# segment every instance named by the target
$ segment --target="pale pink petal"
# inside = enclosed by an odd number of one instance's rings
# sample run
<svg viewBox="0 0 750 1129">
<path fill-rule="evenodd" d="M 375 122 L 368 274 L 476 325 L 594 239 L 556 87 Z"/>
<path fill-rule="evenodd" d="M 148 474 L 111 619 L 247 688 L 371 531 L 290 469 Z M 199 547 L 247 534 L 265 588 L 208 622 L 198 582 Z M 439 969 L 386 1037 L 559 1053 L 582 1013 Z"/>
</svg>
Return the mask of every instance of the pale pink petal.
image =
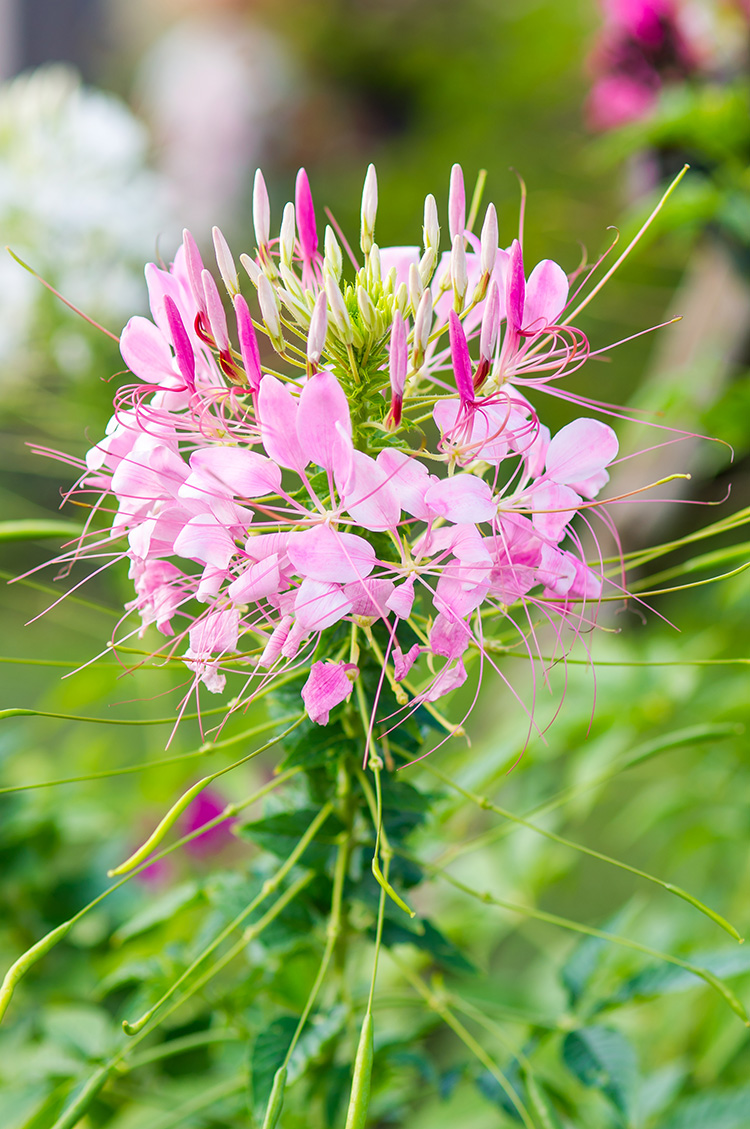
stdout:
<svg viewBox="0 0 750 1129">
<path fill-rule="evenodd" d="M 550 441 L 546 459 L 547 475 L 560 485 L 572 485 L 579 481 L 583 482 L 599 473 L 616 458 L 618 451 L 618 439 L 612 428 L 600 421 L 584 417 L 576 420 L 562 428 Z"/>
<path fill-rule="evenodd" d="M 297 435 L 300 447 L 307 457 L 307 461 L 311 461 L 328 470 L 333 470 L 336 462 L 336 455 L 340 447 L 338 424 L 342 427 L 346 436 L 351 436 L 351 422 L 347 397 L 335 376 L 330 371 L 321 371 L 311 377 L 302 390 L 296 422 Z"/>
<path fill-rule="evenodd" d="M 575 567 L 569 555 L 551 546 L 544 544 L 541 550 L 541 562 L 536 571 L 537 580 L 552 594 L 562 596 L 567 594 L 576 577 Z"/>
<path fill-rule="evenodd" d="M 385 473 L 388 484 L 395 494 L 401 508 L 412 516 L 420 520 L 429 520 L 430 510 L 424 500 L 425 494 L 432 482 L 438 481 L 435 477 L 430 475 L 426 466 L 417 459 L 406 452 L 395 448 L 386 448 L 379 453 L 376 459 L 377 464 Z"/>
<path fill-rule="evenodd" d="M 120 351 L 127 366 L 139 378 L 149 383 L 166 385 L 173 387 L 178 386 L 183 382 L 174 370 L 172 354 L 168 343 L 158 328 L 146 318 L 136 315 L 130 319 L 122 332 L 120 340 Z"/>
<path fill-rule="evenodd" d="M 424 701 L 433 702 L 460 686 L 466 681 L 467 675 L 463 662 L 460 658 L 453 666 L 447 662 L 433 682 L 419 697 Z"/>
<path fill-rule="evenodd" d="M 174 550 L 177 555 L 221 568 L 226 568 L 237 550 L 233 539 L 223 524 L 212 513 L 205 513 L 192 518 L 176 537 L 174 544 Z"/>
<path fill-rule="evenodd" d="M 258 666 L 264 669 L 270 667 L 281 654 L 283 648 L 287 641 L 293 621 L 291 615 L 285 615 L 273 630 L 258 660 Z"/>
<path fill-rule="evenodd" d="M 463 620 L 454 618 L 441 613 L 436 618 L 432 627 L 429 638 L 430 647 L 433 653 L 451 659 L 459 658 L 465 652 L 471 641 L 471 633 L 469 627 Z"/>
<path fill-rule="evenodd" d="M 396 528 L 401 516 L 401 509 L 397 494 L 382 466 L 369 456 L 354 449 L 351 453 L 351 470 L 345 490 L 342 494 L 342 502 L 354 522 L 368 530 L 379 531 Z"/>
<path fill-rule="evenodd" d="M 249 603 L 261 600 L 278 590 L 280 582 L 279 562 L 277 554 L 272 554 L 265 559 L 252 564 L 228 587 L 227 594 L 231 600 L 243 603 Z"/>
<path fill-rule="evenodd" d="M 180 493 L 183 497 L 198 496 L 218 493 L 243 498 L 258 498 L 277 491 L 281 484 L 281 471 L 276 463 L 258 453 L 240 447 L 217 446 L 204 448 L 194 452 L 190 458 L 191 473 Z"/>
<path fill-rule="evenodd" d="M 558 485 L 554 482 L 542 480 L 532 491 L 533 523 L 536 529 L 545 537 L 557 542 L 562 538 L 566 526 L 573 519 L 582 499 L 570 487 Z"/>
<path fill-rule="evenodd" d="M 420 259 L 420 248 L 415 246 L 400 246 L 380 248 L 381 273 L 384 280 L 388 277 L 391 270 L 395 268 L 396 274 L 394 291 L 402 284 L 408 285 L 409 269 L 412 264 L 418 264 Z"/>
<path fill-rule="evenodd" d="M 511 247 L 508 267 L 505 280 L 506 284 L 505 296 L 506 300 L 506 311 L 508 324 L 515 330 L 519 330 L 523 327 L 526 285 L 525 281 L 522 251 L 518 241 L 514 240 Z"/>
<path fill-rule="evenodd" d="M 298 627 L 305 631 L 321 631 L 337 622 L 351 611 L 352 604 L 338 585 L 305 578 L 297 591 L 294 602 L 294 608 Z"/>
<path fill-rule="evenodd" d="M 394 590 L 393 582 L 384 578 L 370 577 L 366 579 L 359 579 L 345 584 L 344 593 L 351 602 L 351 615 L 362 620 L 374 621 L 382 617 L 387 613 L 388 607 L 387 602 Z"/>
<path fill-rule="evenodd" d="M 326 525 L 319 525 L 309 530 L 291 535 L 288 544 L 288 557 L 301 577 L 315 580 L 344 583 L 368 576 L 376 565 L 375 550 L 366 540 L 354 534 L 337 531 Z"/>
<path fill-rule="evenodd" d="M 386 607 L 401 619 L 408 619 L 411 613 L 415 595 L 414 591 L 415 577 L 410 575 L 401 585 L 396 588 L 386 601 Z"/>
<path fill-rule="evenodd" d="M 535 266 L 527 282 L 523 317 L 524 329 L 540 332 L 548 325 L 555 324 L 567 301 L 569 287 L 566 274 L 558 264 L 551 260 L 543 260 Z"/>
<path fill-rule="evenodd" d="M 328 723 L 330 710 L 348 698 L 353 688 L 353 682 L 360 672 L 354 664 L 342 662 L 324 662 L 320 661 L 313 664 L 307 681 L 302 689 L 301 694 L 307 713 L 314 722 L 323 725 Z"/>
<path fill-rule="evenodd" d="M 309 461 L 304 453 L 297 435 L 298 400 L 294 397 L 285 385 L 275 377 L 266 375 L 262 381 L 258 394 L 258 412 L 262 441 L 268 455 L 282 466 L 298 471 L 303 471 Z"/>
<path fill-rule="evenodd" d="M 430 486 L 425 495 L 425 501 L 435 515 L 457 522 L 478 522 L 491 520 L 497 511 L 489 485 L 483 480 L 471 474 L 456 474 L 451 477 L 439 481 Z"/>
</svg>

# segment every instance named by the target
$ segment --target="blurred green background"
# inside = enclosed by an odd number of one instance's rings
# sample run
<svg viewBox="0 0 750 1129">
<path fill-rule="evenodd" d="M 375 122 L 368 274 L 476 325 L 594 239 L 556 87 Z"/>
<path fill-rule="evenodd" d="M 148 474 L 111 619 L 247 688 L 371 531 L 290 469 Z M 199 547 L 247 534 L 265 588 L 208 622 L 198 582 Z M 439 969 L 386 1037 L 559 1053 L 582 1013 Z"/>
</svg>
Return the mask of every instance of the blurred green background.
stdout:
<svg viewBox="0 0 750 1129">
<path fill-rule="evenodd" d="M 602 17 L 593 2 L 491 0 L 294 0 L 261 4 L 146 4 L 86 6 L 89 41 L 58 57 L 28 36 L 15 63 L 73 59 L 90 82 L 131 104 L 140 122 L 110 101 L 87 120 L 71 77 L 23 110 L 17 85 L 0 96 L 0 236 L 46 278 L 113 331 L 146 305 L 139 264 L 158 253 L 169 259 L 185 221 L 195 226 L 213 200 L 236 252 L 251 249 L 249 165 L 262 158 L 277 223 L 299 164 L 307 166 L 316 199 L 355 239 L 362 179 L 369 160 L 378 166 L 380 245 L 419 242 L 423 196 L 432 190 L 445 216 L 450 165 L 459 160 L 470 183 L 484 167 L 505 244 L 517 233 L 521 175 L 528 187 L 525 259 L 555 258 L 570 272 L 608 247 L 615 224 L 628 239 L 659 197 L 661 174 L 687 158 L 695 166 L 650 232 L 580 321 L 596 349 L 686 312 L 692 319 L 622 345 L 576 377 L 577 393 L 647 408 L 671 425 L 733 444 L 686 441 L 653 455 L 645 476 L 690 470 L 689 499 L 723 506 L 652 504 L 622 511 L 625 551 L 690 534 L 712 521 L 727 527 L 665 558 L 680 584 L 725 572 L 749 559 L 743 535 L 750 428 L 747 362 L 747 89 L 739 70 L 668 93 L 659 117 L 599 139 L 587 132 L 582 111 L 590 81 L 585 64 Z M 566 699 L 554 725 L 517 760 L 526 732 L 509 696 L 489 686 L 471 721 L 472 746 L 454 744 L 407 773 L 409 783 L 440 794 L 412 849 L 475 890 L 621 936 L 706 967 L 750 1003 L 750 956 L 712 922 L 666 891 L 462 800 L 432 769 L 519 815 L 536 810 L 542 827 L 684 887 L 744 930 L 748 929 L 750 770 L 747 753 L 750 588 L 743 572 L 729 580 L 649 600 L 655 611 L 612 614 L 593 643 L 595 681 L 581 651 L 551 678 Z M 399 950 L 433 987 L 428 1007 L 384 956 L 376 1012 L 379 1068 L 370 1125 L 476 1129 L 521 1124 L 506 1093 L 442 1020 L 446 1001 L 526 1099 L 537 1085 L 534 1126 L 744 1129 L 750 1125 L 750 1045 L 746 1028 L 721 997 L 689 972 L 639 952 L 473 899 L 437 878 L 414 892 L 418 910 L 438 923 L 442 935 Z M 0 1033 L 2 1129 L 50 1129 L 73 1093 L 122 1042 L 119 1020 L 138 1014 L 226 918 L 263 852 L 237 836 L 201 853 L 178 852 L 146 881 L 133 880 L 89 914 L 24 978 Z M 139 843 L 178 793 L 232 753 L 202 753 L 196 722 L 183 723 L 165 753 L 170 724 L 120 726 L 27 716 L 0 717 L 0 954 L 3 966 L 106 888 L 105 871 Z M 247 1063 L 258 1075 L 276 1023 L 294 1013 L 313 962 L 309 938 L 291 928 L 253 945 L 236 968 L 175 1013 L 87 1109 L 85 1129 L 247 1126 Z M 32 452 L 29 443 L 81 456 L 103 431 L 123 366 L 114 343 L 60 305 L 35 280 L 0 344 L 0 498 L 3 520 L 53 518 L 75 471 Z M 172 716 L 180 672 L 151 664 L 130 675 L 105 647 L 130 592 L 124 566 L 114 566 L 49 608 L 84 570 L 56 582 L 53 568 L 3 588 L 2 708 L 147 722 Z M 259 42 L 266 119 L 223 129 L 222 107 L 191 73 L 191 53 L 213 27 L 225 35 Z M 291 1127 L 340 1125 L 350 1066 L 318 1028 L 281 1124 Z M 4 580 L 49 560 L 59 542 L 8 540 L 0 544 Z M 217 799 L 238 800 L 270 780 L 277 754 L 271 749 L 261 763 L 223 780 Z M 14 301 L 31 279 L 13 262 L 0 275 Z M 508 655 L 503 666 L 523 694 L 530 689 L 523 661 Z M 247 145 L 223 178 L 202 173 L 239 144 Z M 554 427 L 569 419 L 569 407 L 549 400 L 544 419 Z M 542 692 L 539 717 L 552 720 L 557 698 Z M 181 128 L 206 150 L 179 150 Z M 273 796 L 250 817 L 284 808 Z M 235 730 L 266 720 L 261 706 Z M 86 147 L 89 128 L 111 142 Z M 64 276 L 75 252 L 80 278 Z M 64 156 L 83 152 L 72 175 Z M 193 232 L 207 246 L 208 226 Z"/>
</svg>

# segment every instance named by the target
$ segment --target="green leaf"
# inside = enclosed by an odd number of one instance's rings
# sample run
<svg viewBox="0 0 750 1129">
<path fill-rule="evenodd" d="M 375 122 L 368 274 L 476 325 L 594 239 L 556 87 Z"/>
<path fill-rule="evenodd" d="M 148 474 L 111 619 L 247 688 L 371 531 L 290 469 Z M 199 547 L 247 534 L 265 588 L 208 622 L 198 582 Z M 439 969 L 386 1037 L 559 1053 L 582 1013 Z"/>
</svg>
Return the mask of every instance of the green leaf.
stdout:
<svg viewBox="0 0 750 1129">
<path fill-rule="evenodd" d="M 491 1072 L 484 1069 L 475 1079 L 476 1086 L 480 1093 L 489 1101 L 500 1108 L 517 1123 L 521 1121 L 520 1114 L 501 1085 Z M 524 1106 L 526 1097 L 517 1060 L 513 1060 L 503 1071 L 506 1079 L 516 1094 L 520 1105 Z"/>
<path fill-rule="evenodd" d="M 684 991 L 697 987 L 701 983 L 700 979 L 688 970 L 674 965 L 649 965 L 627 980 L 618 991 L 602 1003 L 602 1007 L 622 1004 L 635 999 L 642 999 Z M 699 953 L 691 957 L 691 962 L 724 979 L 750 972 L 750 947 L 738 946 L 732 949 Z"/>
<path fill-rule="evenodd" d="M 750 1123 L 750 1085 L 733 1090 L 708 1092 L 679 1102 L 667 1119 L 661 1123 L 659 1129 L 746 1129 Z"/>
<path fill-rule="evenodd" d="M 608 942 L 600 937 L 587 936 L 582 938 L 574 947 L 560 970 L 560 977 L 564 986 L 568 992 L 571 1006 L 575 1007 L 584 993 L 599 966 L 601 958 L 608 949 Z M 622 909 L 609 918 L 602 927 L 605 932 L 620 932 L 628 915 L 626 909 Z"/>
<path fill-rule="evenodd" d="M 31 519 L 27 520 L 4 521 L 0 523 L 0 542 L 39 540 L 44 539 L 57 539 L 71 540 L 80 536 L 83 531 L 82 527 L 71 522 L 51 520 L 40 520 Z"/>
<path fill-rule="evenodd" d="M 468 960 L 457 946 L 447 938 L 429 920 L 421 919 L 414 923 L 418 928 L 412 929 L 403 923 L 403 918 L 397 921 L 387 915 L 383 925 L 383 943 L 387 948 L 399 944 L 410 944 L 428 953 L 442 966 L 462 972 L 476 972 L 476 967 Z"/>
<path fill-rule="evenodd" d="M 180 910 L 195 900 L 201 892 L 196 882 L 185 882 L 166 892 L 124 924 L 113 935 L 113 942 L 121 943 L 146 931 L 168 920 Z"/>
<path fill-rule="evenodd" d="M 286 1015 L 273 1020 L 266 1028 L 260 1031 L 254 1043 L 250 1061 L 252 1101 L 257 1120 L 261 1121 L 271 1093 L 275 1073 L 281 1066 L 298 1023 L 297 1017 Z"/>
<path fill-rule="evenodd" d="M 627 1115 L 632 1107 L 639 1080 L 637 1063 L 633 1048 L 623 1034 L 616 1029 L 602 1026 L 589 1026 L 569 1033 L 563 1042 L 562 1057 L 566 1066 L 585 1087 L 599 1089 L 622 1115 Z"/>
<path fill-rule="evenodd" d="M 243 824 L 237 830 L 238 834 L 255 842 L 264 849 L 282 859 L 287 859 L 318 813 L 314 808 L 277 813 L 262 820 Z M 336 839 L 343 826 L 334 816 L 330 816 L 323 824 L 314 840 L 303 853 L 299 862 L 315 870 L 329 870 L 336 846 Z"/>
</svg>

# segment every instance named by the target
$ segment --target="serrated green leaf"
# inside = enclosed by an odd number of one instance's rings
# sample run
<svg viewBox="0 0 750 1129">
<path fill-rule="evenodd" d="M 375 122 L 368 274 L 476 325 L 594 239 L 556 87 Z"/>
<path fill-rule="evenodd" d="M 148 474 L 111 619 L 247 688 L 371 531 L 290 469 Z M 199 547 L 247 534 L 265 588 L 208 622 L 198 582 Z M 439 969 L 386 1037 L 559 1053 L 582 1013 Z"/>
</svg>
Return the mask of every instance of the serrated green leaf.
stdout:
<svg viewBox="0 0 750 1129">
<path fill-rule="evenodd" d="M 297 1017 L 287 1015 L 276 1018 L 256 1037 L 251 1054 L 250 1065 L 252 1102 L 256 1117 L 261 1122 L 270 1096 L 275 1074 L 283 1062 L 298 1022 Z"/>
<path fill-rule="evenodd" d="M 420 919 L 415 923 L 419 930 L 410 928 L 401 922 L 386 916 L 383 926 L 383 943 L 387 948 L 399 944 L 410 944 L 430 954 L 437 963 L 460 972 L 476 972 L 476 967 L 464 955 L 459 948 L 428 920 Z"/>
<path fill-rule="evenodd" d="M 266 850 L 282 859 L 287 859 L 318 813 L 314 808 L 278 813 L 262 820 L 240 825 L 237 831 L 239 835 L 250 839 Z M 309 845 L 300 858 L 302 864 L 315 870 L 328 870 L 336 847 L 336 839 L 343 826 L 334 816 L 330 816 L 323 824 L 314 840 Z"/>
<path fill-rule="evenodd" d="M 660 1125 L 658 1129 L 746 1129 L 750 1123 L 750 1085 L 733 1090 L 715 1091 L 706 1093 L 682 1100 Z"/>
<path fill-rule="evenodd" d="M 601 1026 L 582 1027 L 568 1034 L 563 1042 L 562 1057 L 566 1066 L 585 1087 L 599 1089 L 623 1115 L 627 1115 L 633 1106 L 639 1079 L 635 1053 L 630 1043 L 621 1032 L 613 1028 Z"/>
</svg>

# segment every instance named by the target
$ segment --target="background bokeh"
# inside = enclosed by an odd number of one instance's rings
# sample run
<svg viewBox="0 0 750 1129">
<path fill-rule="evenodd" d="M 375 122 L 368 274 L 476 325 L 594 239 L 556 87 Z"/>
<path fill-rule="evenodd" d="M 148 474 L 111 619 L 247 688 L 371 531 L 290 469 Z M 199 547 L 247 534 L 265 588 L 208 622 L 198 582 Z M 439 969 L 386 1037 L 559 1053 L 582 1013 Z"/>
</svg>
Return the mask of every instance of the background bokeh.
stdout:
<svg viewBox="0 0 750 1129">
<path fill-rule="evenodd" d="M 586 112 L 603 14 L 593 0 L 256 0 L 4 0 L 0 19 L 0 239 L 82 311 L 115 333 L 147 304 L 141 264 L 173 253 L 184 225 L 209 249 L 211 224 L 221 224 L 236 252 L 251 250 L 250 177 L 262 162 L 277 223 L 299 164 L 307 167 L 319 212 L 326 205 L 346 232 L 357 233 L 361 183 L 370 160 L 379 169 L 381 245 L 415 243 L 428 190 L 445 212 L 450 165 L 461 161 L 469 183 L 485 168 L 506 244 L 517 234 L 521 176 L 527 187 L 526 261 L 554 257 L 569 272 L 610 245 L 615 224 L 630 239 L 684 159 L 694 166 L 664 212 L 580 322 L 597 349 L 685 313 L 685 321 L 621 345 L 580 374 L 577 392 L 647 409 L 672 425 L 725 443 L 697 439 L 652 453 L 644 471 L 623 469 L 621 485 L 690 470 L 680 504 L 647 503 L 621 512 L 625 551 L 691 535 L 710 522 L 725 523 L 716 535 L 665 558 L 681 584 L 727 571 L 749 559 L 743 536 L 750 443 L 748 355 L 750 194 L 745 18 L 740 4 L 696 3 L 691 14 L 707 53 L 694 75 L 667 76 L 657 114 L 597 135 Z M 518 815 L 536 810 L 543 827 L 684 887 L 747 931 L 750 774 L 747 751 L 750 590 L 743 575 L 649 600 L 655 611 L 612 613 L 595 643 L 596 681 L 584 660 L 552 673 L 567 695 L 554 727 L 516 762 L 526 733 L 509 700 L 490 688 L 473 716 L 472 744 L 446 748 L 411 773 L 412 784 L 441 793 L 431 818 L 417 830 L 413 848 L 467 885 L 707 966 L 750 1002 L 750 958 L 711 922 L 669 893 L 463 801 L 432 773 L 432 766 Z M 442 936 L 402 947 L 523 1092 L 531 1072 L 544 1094 L 539 1126 L 748 1129 L 750 1046 L 745 1026 L 705 984 L 672 964 L 486 904 L 437 881 L 419 890 L 419 910 L 438 921 Z M 118 1045 L 120 1019 L 138 1013 L 232 910 L 256 846 L 236 834 L 174 856 L 94 909 L 27 975 L 0 1032 L 2 1129 L 50 1129 L 74 1091 Z M 0 720 L 0 952 L 3 966 L 106 888 L 105 870 L 138 844 L 174 797 L 224 754 L 204 751 L 196 722 L 183 723 L 166 753 L 169 724 L 115 726 L 54 718 L 3 716 Z M 35 446 L 80 456 L 103 431 L 123 366 L 114 341 L 73 314 L 7 255 L 0 265 L 0 502 L 3 521 L 53 518 L 76 471 L 35 452 Z M 243 969 L 171 1017 L 132 1070 L 113 1080 L 84 1116 L 86 1129 L 247 1126 L 246 1064 L 259 1068 L 259 1034 L 296 1010 L 313 958 L 283 930 L 248 953 Z M 26 582 L 2 587 L 2 708 L 145 722 L 171 717 L 180 673 L 151 664 L 130 675 L 105 646 L 130 591 L 124 569 L 104 571 L 57 605 L 57 594 L 83 578 L 36 571 L 60 543 L 9 537 L 0 543 L 2 579 L 29 572 Z M 371 1125 L 479 1129 L 519 1123 L 506 1094 L 384 960 L 378 1016 L 380 1068 Z M 322 1036 L 308 1050 L 309 1073 L 285 1111 L 285 1127 L 341 1125 L 350 1069 Z M 215 803 L 241 798 L 269 781 L 274 750 L 263 764 L 223 783 Z M 242 727 L 267 720 L 260 706 Z M 552 426 L 568 417 L 552 403 Z M 630 446 L 649 444 L 631 428 Z"/>
</svg>

